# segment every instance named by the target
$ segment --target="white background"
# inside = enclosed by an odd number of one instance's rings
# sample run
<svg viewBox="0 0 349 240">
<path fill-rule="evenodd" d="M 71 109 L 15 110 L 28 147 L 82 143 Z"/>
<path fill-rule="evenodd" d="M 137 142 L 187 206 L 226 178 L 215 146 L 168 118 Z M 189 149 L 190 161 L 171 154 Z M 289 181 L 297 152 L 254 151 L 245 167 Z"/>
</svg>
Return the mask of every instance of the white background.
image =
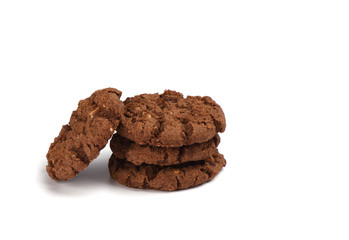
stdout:
<svg viewBox="0 0 349 240">
<path fill-rule="evenodd" d="M 0 0 L 1 159 L 0 180 L 1 197 L 0 202 L 0 239 L 260 239 L 349 239 L 349 1 L 294 0 L 290 1 L 194 1 L 190 0 L 160 1 L 145 0 L 139 1 L 32 1 Z M 87 97 L 95 90 L 109 86 L 123 90 L 123 100 L 136 94 L 161 92 L 165 89 L 173 89 L 188 95 L 209 95 L 221 105 L 226 114 L 227 130 L 221 136 L 220 152 L 226 156 L 227 166 L 213 181 L 197 188 L 169 193 L 126 188 L 111 180 L 107 171 L 107 161 L 111 153 L 109 147 L 80 175 L 68 182 L 53 182 L 45 172 L 47 150 L 63 124 L 67 123 L 79 100 Z"/>
</svg>

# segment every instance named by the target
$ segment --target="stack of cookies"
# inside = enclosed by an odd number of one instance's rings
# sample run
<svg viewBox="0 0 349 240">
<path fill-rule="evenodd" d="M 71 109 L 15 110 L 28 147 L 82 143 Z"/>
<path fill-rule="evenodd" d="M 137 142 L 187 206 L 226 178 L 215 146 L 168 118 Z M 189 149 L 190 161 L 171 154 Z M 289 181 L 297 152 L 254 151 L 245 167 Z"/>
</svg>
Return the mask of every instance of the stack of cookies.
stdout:
<svg viewBox="0 0 349 240">
<path fill-rule="evenodd" d="M 170 191 L 190 188 L 207 182 L 214 178 L 226 164 L 223 155 L 219 154 L 217 149 L 220 139 L 217 133 L 225 130 L 225 118 L 222 109 L 209 97 L 195 97 L 189 96 L 185 99 L 181 93 L 167 90 L 162 94 L 144 94 L 125 99 L 125 112 L 121 117 L 121 121 L 110 143 L 113 154 L 109 161 L 109 170 L 111 177 L 120 183 L 129 187 Z"/>
<path fill-rule="evenodd" d="M 209 97 L 185 97 L 180 93 L 168 90 L 161 94 L 143 94 L 121 101 L 121 91 L 113 88 L 107 88 L 96 91 L 89 97 L 80 101 L 77 109 L 72 113 L 69 123 L 63 126 L 58 136 L 50 146 L 47 156 L 48 164 L 46 168 L 47 172 L 52 179 L 66 181 L 72 179 L 82 171 L 96 158 L 112 137 L 110 144 L 113 153 L 109 161 L 109 171 L 112 178 L 129 187 L 171 191 L 179 189 L 185 189 L 202 184 L 214 178 L 226 164 L 224 157 L 218 153 L 217 147 L 220 141 L 218 132 L 224 132 L 226 124 L 223 110 Z"/>
</svg>

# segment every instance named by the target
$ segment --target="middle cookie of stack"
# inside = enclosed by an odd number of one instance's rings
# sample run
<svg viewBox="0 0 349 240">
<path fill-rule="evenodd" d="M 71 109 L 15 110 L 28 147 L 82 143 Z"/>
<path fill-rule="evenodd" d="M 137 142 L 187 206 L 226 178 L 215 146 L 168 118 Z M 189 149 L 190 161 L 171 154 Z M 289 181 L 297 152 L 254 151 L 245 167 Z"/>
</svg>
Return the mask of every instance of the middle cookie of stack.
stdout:
<svg viewBox="0 0 349 240">
<path fill-rule="evenodd" d="M 152 164 L 162 166 L 166 166 L 175 165 L 187 162 L 194 161 L 199 161 L 208 158 L 217 152 L 217 147 L 220 141 L 218 134 L 214 137 L 208 141 L 203 143 L 196 143 L 192 145 L 185 145 L 181 147 L 175 147 L 171 148 L 163 147 L 159 147 L 148 145 L 140 145 L 117 134 L 115 134 L 110 142 L 110 146 L 114 156 L 119 159 L 123 159 L 138 166 L 144 164 Z"/>
<path fill-rule="evenodd" d="M 167 90 L 162 94 L 142 94 L 125 100 L 126 111 L 117 130 L 110 143 L 113 154 L 109 162 L 109 171 L 112 178 L 127 186 L 137 188 L 146 188 L 169 191 L 193 187 L 211 180 L 217 175 L 224 166 L 226 162 L 223 155 L 219 154 L 217 149 L 220 139 L 217 133 L 225 131 L 225 118 L 222 109 L 209 97 L 190 97 L 184 98 L 181 93 Z"/>
</svg>

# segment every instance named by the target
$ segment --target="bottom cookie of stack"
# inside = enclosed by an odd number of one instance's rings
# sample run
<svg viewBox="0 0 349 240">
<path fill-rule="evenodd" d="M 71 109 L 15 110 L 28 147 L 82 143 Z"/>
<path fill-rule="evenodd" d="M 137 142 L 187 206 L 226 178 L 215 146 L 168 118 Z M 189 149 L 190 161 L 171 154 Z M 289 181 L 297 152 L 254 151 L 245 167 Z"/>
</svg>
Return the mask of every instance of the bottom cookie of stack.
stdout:
<svg viewBox="0 0 349 240">
<path fill-rule="evenodd" d="M 171 191 L 183 189 L 186 189 L 200 185 L 213 179 L 227 163 L 222 154 L 216 153 L 204 160 L 198 161 L 187 162 L 175 165 L 163 166 L 148 164 L 136 165 L 123 159 L 118 158 L 113 155 L 111 157 L 108 164 L 110 176 L 122 184 L 132 188 L 151 189 L 167 191 Z"/>
</svg>

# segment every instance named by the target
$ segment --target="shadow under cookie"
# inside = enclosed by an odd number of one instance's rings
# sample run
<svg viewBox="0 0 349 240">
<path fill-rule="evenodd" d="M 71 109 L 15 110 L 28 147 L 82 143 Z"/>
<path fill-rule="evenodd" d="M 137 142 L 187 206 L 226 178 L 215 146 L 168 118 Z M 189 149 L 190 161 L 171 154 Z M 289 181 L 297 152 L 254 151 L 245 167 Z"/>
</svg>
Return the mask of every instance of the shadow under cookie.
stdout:
<svg viewBox="0 0 349 240">
<path fill-rule="evenodd" d="M 222 154 L 216 153 L 205 160 L 190 162 L 169 166 L 161 166 L 149 164 L 144 164 L 137 166 L 123 159 L 120 159 L 112 155 L 108 164 L 110 176 L 121 184 L 134 188 L 151 189 L 167 191 L 171 191 L 183 189 L 186 189 L 200 185 L 213 179 L 227 163 Z"/>
</svg>

